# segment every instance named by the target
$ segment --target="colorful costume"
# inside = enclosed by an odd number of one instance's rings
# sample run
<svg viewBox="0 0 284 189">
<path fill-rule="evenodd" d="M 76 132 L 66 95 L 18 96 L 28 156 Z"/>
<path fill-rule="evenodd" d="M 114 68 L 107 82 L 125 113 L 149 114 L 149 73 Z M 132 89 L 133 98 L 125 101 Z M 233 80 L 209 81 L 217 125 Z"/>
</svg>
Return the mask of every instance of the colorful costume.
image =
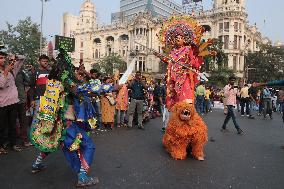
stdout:
<svg viewBox="0 0 284 189">
<path fill-rule="evenodd" d="M 195 96 L 194 94 L 195 86 L 198 82 L 197 77 L 202 64 L 203 64 L 203 57 L 215 53 L 204 50 L 213 42 L 210 40 L 201 44 L 201 37 L 205 30 L 192 19 L 188 16 L 172 16 L 166 21 L 164 23 L 159 35 L 161 43 L 165 45 L 164 52 L 168 53 L 165 55 L 155 53 L 163 62 L 168 63 L 167 72 L 167 89 L 166 106 L 172 113 L 163 139 L 163 143 L 167 151 L 171 154 L 174 159 L 185 159 L 187 154 L 187 149 L 192 148 L 192 155 L 199 160 L 204 160 L 203 148 L 207 140 L 207 128 L 205 124 L 196 112 L 194 106 Z"/>
<path fill-rule="evenodd" d="M 91 164 L 95 150 L 95 146 L 92 140 L 89 136 L 90 131 L 95 128 L 96 120 L 94 119 L 95 111 L 92 105 L 89 95 L 91 93 L 99 93 L 101 87 L 94 84 L 85 84 L 77 80 L 75 75 L 75 71 L 70 58 L 62 48 L 57 58 L 57 65 L 54 65 L 50 73 L 46 91 L 44 95 L 40 99 L 40 107 L 37 116 L 37 118 L 33 123 L 30 135 L 32 142 L 41 152 L 37 159 L 33 165 L 33 172 L 41 171 L 44 167 L 42 161 L 50 152 L 54 152 L 61 146 L 65 156 L 72 169 L 78 174 L 78 186 L 86 186 L 98 183 L 98 179 L 86 176 Z"/>
<path fill-rule="evenodd" d="M 187 16 L 171 16 L 164 24 L 159 34 L 160 42 L 165 45 L 164 51 L 169 55 L 165 56 L 157 53 L 156 54 L 163 62 L 168 63 L 167 72 L 167 93 L 166 104 L 169 109 L 176 103 L 181 101 L 186 100 L 194 101 L 194 90 L 195 86 L 198 82 L 197 75 L 203 62 L 203 57 L 214 53 L 205 50 L 207 46 L 213 42 L 210 40 L 201 44 L 201 37 L 204 32 L 203 27 L 198 25 L 196 21 Z M 183 37 L 183 43 L 179 44 L 177 41 L 177 37 Z"/>
</svg>

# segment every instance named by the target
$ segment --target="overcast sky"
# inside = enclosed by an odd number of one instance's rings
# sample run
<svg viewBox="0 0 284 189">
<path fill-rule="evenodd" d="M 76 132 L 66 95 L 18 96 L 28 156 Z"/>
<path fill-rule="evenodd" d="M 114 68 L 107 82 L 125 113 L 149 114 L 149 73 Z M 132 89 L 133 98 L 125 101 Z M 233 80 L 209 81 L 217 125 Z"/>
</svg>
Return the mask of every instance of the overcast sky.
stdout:
<svg viewBox="0 0 284 189">
<path fill-rule="evenodd" d="M 246 8 L 248 13 L 249 23 L 252 25 L 256 23 L 259 30 L 264 36 L 267 36 L 274 41 L 279 40 L 284 44 L 284 27 L 283 23 L 284 15 L 284 0 L 246 0 L 247 3 Z M 8 22 L 14 24 L 16 24 L 19 19 L 23 19 L 31 15 L 32 20 L 40 24 L 41 6 L 41 0 L 1 0 L 0 11 L 0 29 L 5 29 L 6 27 L 5 23 Z M 45 3 L 44 16 L 44 36 L 52 36 L 60 33 L 60 29 L 61 19 L 64 12 L 69 12 L 78 15 L 83 0 L 51 0 Z M 98 15 L 99 23 L 109 24 L 110 22 L 111 13 L 119 11 L 120 0 L 93 0 L 96 6 L 96 10 Z M 203 0 L 204 5 L 207 9 L 212 6 L 213 0 Z M 181 4 L 181 0 L 173 0 Z"/>
</svg>

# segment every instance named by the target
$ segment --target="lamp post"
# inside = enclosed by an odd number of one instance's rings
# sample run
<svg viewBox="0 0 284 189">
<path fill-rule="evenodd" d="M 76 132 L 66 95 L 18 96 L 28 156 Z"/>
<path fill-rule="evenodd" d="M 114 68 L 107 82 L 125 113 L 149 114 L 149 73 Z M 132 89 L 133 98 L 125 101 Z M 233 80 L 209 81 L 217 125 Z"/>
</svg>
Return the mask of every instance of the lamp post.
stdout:
<svg viewBox="0 0 284 189">
<path fill-rule="evenodd" d="M 40 37 L 40 56 L 42 53 L 42 45 L 43 39 L 42 41 L 43 37 L 43 22 L 44 8 L 44 2 L 50 1 L 48 0 L 41 0 L 42 4 L 41 15 L 41 22 Z"/>
</svg>

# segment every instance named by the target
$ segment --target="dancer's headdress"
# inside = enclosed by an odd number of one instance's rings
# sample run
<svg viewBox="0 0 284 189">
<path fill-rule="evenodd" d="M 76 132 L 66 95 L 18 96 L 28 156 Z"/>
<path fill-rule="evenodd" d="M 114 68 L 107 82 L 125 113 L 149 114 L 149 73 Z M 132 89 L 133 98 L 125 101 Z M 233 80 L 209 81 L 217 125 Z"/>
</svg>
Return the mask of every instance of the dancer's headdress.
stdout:
<svg viewBox="0 0 284 189">
<path fill-rule="evenodd" d="M 173 49 L 175 46 L 175 37 L 179 35 L 183 36 L 185 39 L 185 43 L 188 45 L 194 45 L 199 46 L 201 37 L 204 32 L 204 28 L 198 24 L 195 20 L 190 17 L 186 15 L 175 15 L 173 16 L 172 16 L 164 22 L 160 31 L 158 35 L 160 42 L 169 50 Z"/>
</svg>

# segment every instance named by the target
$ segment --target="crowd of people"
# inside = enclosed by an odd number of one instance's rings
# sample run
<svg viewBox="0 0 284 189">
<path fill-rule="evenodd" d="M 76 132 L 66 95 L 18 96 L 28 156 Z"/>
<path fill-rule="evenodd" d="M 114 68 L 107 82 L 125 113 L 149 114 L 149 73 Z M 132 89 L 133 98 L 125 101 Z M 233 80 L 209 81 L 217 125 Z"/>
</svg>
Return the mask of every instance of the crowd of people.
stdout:
<svg viewBox="0 0 284 189">
<path fill-rule="evenodd" d="M 23 147 L 27 147 L 32 145 L 29 140 L 28 133 L 29 128 L 38 111 L 40 103 L 40 97 L 44 95 L 46 88 L 46 84 L 51 68 L 50 63 L 52 63 L 48 56 L 42 54 L 39 58 L 36 67 L 30 66 L 23 66 L 24 57 L 14 56 L 1 52 L 0 57 L 1 74 L 0 81 L 0 116 L 1 120 L 0 135 L 0 154 L 7 154 L 10 147 L 15 151 L 21 151 Z M 161 116 L 165 97 L 165 88 L 161 80 L 147 82 L 145 77 L 138 70 L 133 79 L 122 85 L 118 85 L 118 81 L 119 77 L 110 75 L 104 76 L 97 70 L 93 69 L 87 72 L 82 64 L 76 70 L 79 80 L 85 83 L 95 83 L 100 85 L 102 89 L 99 95 L 92 96 L 92 104 L 96 113 L 97 127 L 96 132 L 111 130 L 115 128 L 124 127 L 132 128 L 133 125 L 137 123 L 139 129 L 144 129 L 143 122 L 155 117 Z"/>
<path fill-rule="evenodd" d="M 165 79 L 147 80 L 138 70 L 133 79 L 122 85 L 118 85 L 119 77 L 109 75 L 103 77 L 101 73 L 95 69 L 91 69 L 89 73 L 85 70 L 83 64 L 76 69 L 79 76 L 82 81 L 91 83 L 94 82 L 104 86 L 109 86 L 113 89 L 107 92 L 103 92 L 99 95 L 92 97 L 92 103 L 95 109 L 97 122 L 96 132 L 108 131 L 116 128 L 125 127 L 132 128 L 133 122 L 137 125 L 139 129 L 145 129 L 142 122 L 147 122 L 150 118 L 161 117 L 167 111 L 165 107 L 166 90 L 165 85 Z M 7 79 L 7 81 L 1 80 L 1 97 L 1 118 L 6 121 L 6 124 L 1 124 L 1 154 L 6 154 L 9 147 L 16 151 L 21 151 L 23 147 L 27 147 L 33 145 L 29 142 L 28 131 L 34 116 L 39 107 L 39 98 L 44 95 L 46 82 L 50 69 L 50 59 L 45 55 L 41 55 L 38 60 L 37 68 L 30 66 L 26 67 L 22 66 L 24 60 L 14 56 L 9 56 L 5 53 L 1 53 L 1 71 Z M 284 90 L 280 88 L 279 90 L 266 87 L 261 88 L 246 84 L 242 87 L 233 86 L 236 90 L 236 103 L 237 111 L 243 116 L 254 119 L 253 111 L 257 111 L 258 116 L 262 115 L 265 119 L 268 115 L 273 120 L 272 112 L 282 112 L 284 108 Z M 196 86 L 195 93 L 195 106 L 198 113 L 202 115 L 212 112 L 212 108 L 215 100 L 221 100 L 224 95 L 224 90 L 215 89 L 211 86 L 205 86 L 205 82 L 201 82 Z M 224 101 L 225 108 L 224 110 L 227 114 L 226 102 Z M 167 126 L 164 123 L 163 130 Z"/>
</svg>

